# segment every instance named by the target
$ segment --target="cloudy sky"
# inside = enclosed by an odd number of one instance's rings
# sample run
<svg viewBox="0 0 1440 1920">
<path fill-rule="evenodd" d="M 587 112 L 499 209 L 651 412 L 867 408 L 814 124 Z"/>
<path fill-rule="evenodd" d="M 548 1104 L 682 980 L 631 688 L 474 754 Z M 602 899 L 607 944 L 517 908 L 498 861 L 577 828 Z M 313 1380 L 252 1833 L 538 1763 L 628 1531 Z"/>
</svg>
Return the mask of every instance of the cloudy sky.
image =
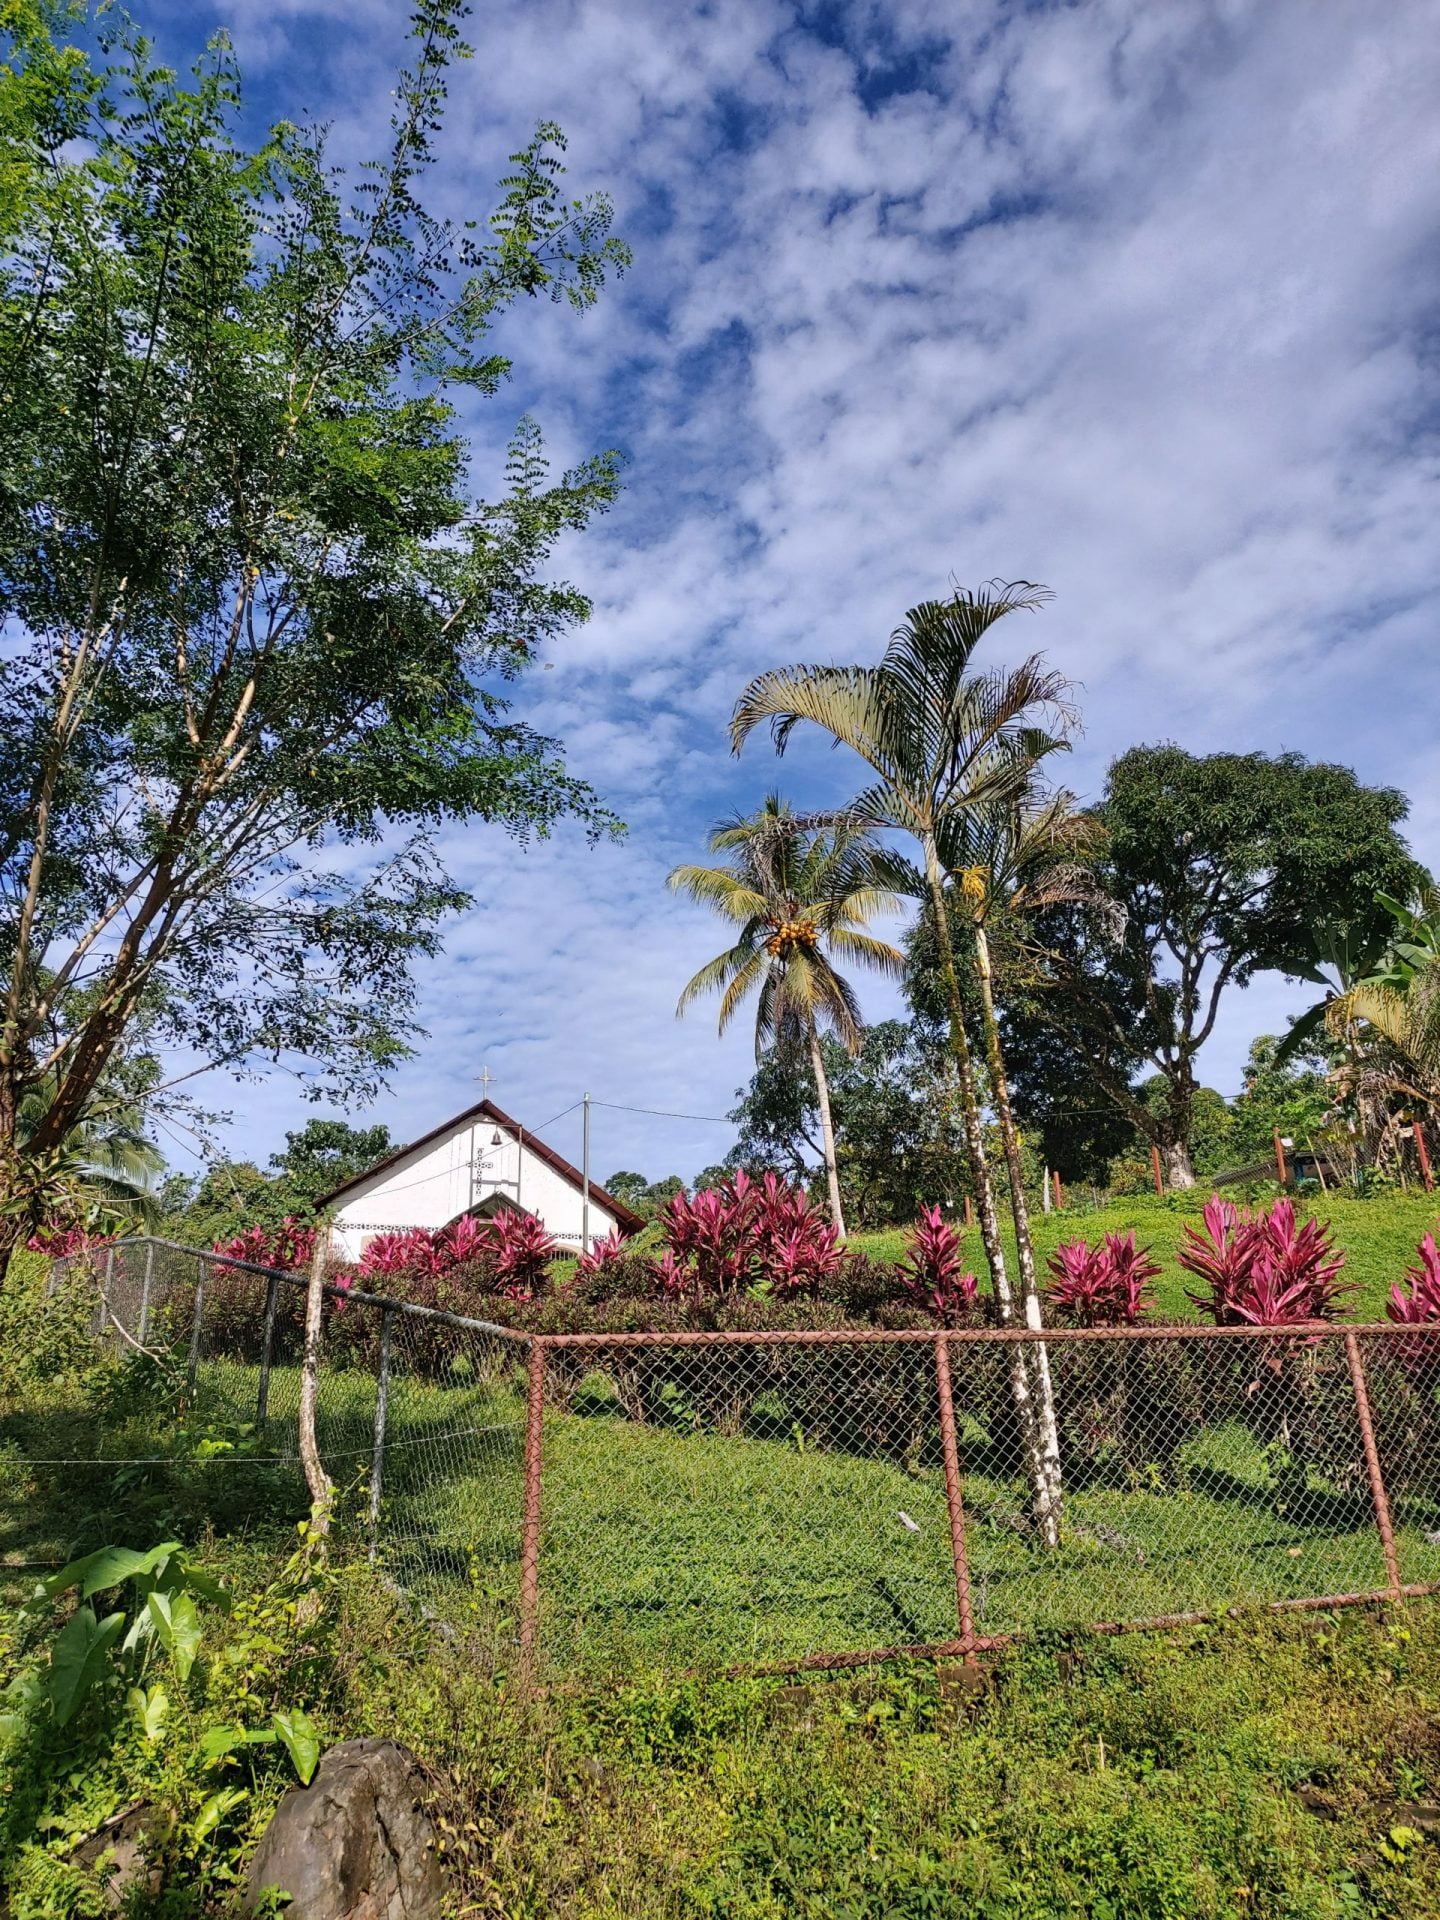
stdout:
<svg viewBox="0 0 1440 1920">
<path fill-rule="evenodd" d="M 572 186 L 610 190 L 636 265 L 588 318 L 530 306 L 506 337 L 517 377 L 476 422 L 481 486 L 516 415 L 534 411 L 558 461 L 613 444 L 629 461 L 624 503 L 564 556 L 597 612 L 536 674 L 525 704 L 631 826 L 624 844 L 590 851 L 576 833 L 524 852 L 488 832 L 453 837 L 447 855 L 478 901 L 422 980 L 426 1041 L 372 1115 L 409 1137 L 478 1096 L 473 1077 L 488 1064 L 497 1101 L 535 1127 L 588 1090 L 617 1105 L 723 1115 L 749 1066 L 743 1030 L 719 1043 L 706 1010 L 673 1020 L 677 988 L 718 947 L 717 928 L 664 893 L 667 868 L 701 853 L 706 827 L 777 782 L 806 802 L 846 797 L 856 769 L 816 747 L 730 759 L 722 730 L 738 688 L 759 668 L 795 659 L 873 659 L 906 606 L 958 582 L 1025 576 L 1055 589 L 1052 607 L 999 629 L 996 658 L 1041 648 L 1083 687 L 1085 726 L 1069 778 L 1093 795 L 1114 752 L 1143 739 L 1331 757 L 1410 792 L 1415 849 L 1440 862 L 1436 677 L 1437 221 L 1440 202 L 1440 4 L 1427 0 L 1109 0 L 793 5 L 774 0 L 529 0 L 480 6 L 469 25 L 477 56 L 455 75 L 440 192 L 454 210 L 484 213 L 506 157 L 542 116 L 567 129 Z M 347 151 L 381 125 L 405 29 L 405 0 L 171 0 L 142 10 L 167 54 L 182 55 L 212 25 L 232 30 L 256 113 L 330 117 Z M 595 1115 L 595 1170 L 689 1171 L 719 1155 L 727 1128 L 604 1108 Z M 1280 1023 L 1294 992 L 1271 980 L 1234 999 L 1204 1060 L 1210 1082 L 1233 1092 L 1251 1033 Z M 233 1148 L 263 1156 L 307 1111 L 289 1084 L 212 1091 L 235 1110 Z M 574 1152 L 576 1115 L 552 1134 Z"/>
</svg>

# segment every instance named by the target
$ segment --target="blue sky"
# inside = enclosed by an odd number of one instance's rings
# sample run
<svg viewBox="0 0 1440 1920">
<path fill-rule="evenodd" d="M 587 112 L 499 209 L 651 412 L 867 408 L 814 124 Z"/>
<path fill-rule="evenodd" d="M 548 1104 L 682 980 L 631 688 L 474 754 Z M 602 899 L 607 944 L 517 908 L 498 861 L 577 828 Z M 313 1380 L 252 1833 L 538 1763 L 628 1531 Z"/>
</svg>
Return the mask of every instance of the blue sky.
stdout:
<svg viewBox="0 0 1440 1920">
<path fill-rule="evenodd" d="M 799 658 L 872 659 L 905 607 L 958 581 L 1027 576 L 1056 590 L 1049 610 L 999 629 L 997 653 L 1041 648 L 1081 686 L 1085 725 L 1068 777 L 1093 795 L 1113 754 L 1139 740 L 1327 756 L 1410 793 L 1415 850 L 1440 865 L 1436 538 L 1440 5 L 1422 0 L 1080 0 L 1080 4 L 679 4 L 679 0 L 531 0 L 480 8 L 468 27 L 478 55 L 455 74 L 439 194 L 457 212 L 484 212 L 506 158 L 541 116 L 565 126 L 574 188 L 607 187 L 635 268 L 586 319 L 530 306 L 506 335 L 516 379 L 477 419 L 477 480 L 484 487 L 515 416 L 533 410 L 558 462 L 613 444 L 629 459 L 624 502 L 563 559 L 597 604 L 593 623 L 552 651 L 524 703 L 631 826 L 625 844 L 589 850 L 574 832 L 524 852 L 488 831 L 450 835 L 446 857 L 478 901 L 423 977 L 421 1051 L 369 1114 L 410 1137 L 472 1100 L 483 1062 L 501 1104 L 535 1127 L 588 1090 L 620 1104 L 723 1115 L 750 1066 L 744 1031 L 719 1042 L 705 1010 L 673 1020 L 677 989 L 717 945 L 716 927 L 663 891 L 668 867 L 702 852 L 707 826 L 777 783 L 806 802 L 846 797 L 856 769 L 814 745 L 730 759 L 722 730 L 738 688 L 760 667 Z M 382 126 L 407 19 L 402 0 L 234 0 L 141 9 L 166 54 L 180 56 L 221 23 L 234 35 L 255 112 L 328 117 L 347 153 Z M 595 1122 L 595 1168 L 692 1172 L 728 1143 L 726 1128 L 600 1109 Z M 1233 998 L 1203 1061 L 1211 1083 L 1233 1092 L 1251 1034 L 1280 1024 L 1296 993 L 1275 979 Z M 235 1113 L 231 1149 L 263 1157 L 309 1111 L 290 1082 L 206 1090 Z M 868 1012 L 893 1011 L 888 992 L 863 987 Z M 575 1115 L 552 1136 L 576 1150 Z"/>
</svg>

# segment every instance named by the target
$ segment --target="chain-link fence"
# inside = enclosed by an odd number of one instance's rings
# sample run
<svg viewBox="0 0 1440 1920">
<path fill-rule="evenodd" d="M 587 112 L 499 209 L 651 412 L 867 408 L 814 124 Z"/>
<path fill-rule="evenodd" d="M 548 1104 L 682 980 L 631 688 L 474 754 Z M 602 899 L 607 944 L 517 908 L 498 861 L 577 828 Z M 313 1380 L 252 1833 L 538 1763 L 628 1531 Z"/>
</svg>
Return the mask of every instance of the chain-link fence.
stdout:
<svg viewBox="0 0 1440 1920">
<path fill-rule="evenodd" d="M 1034 1629 L 1162 1624 L 1235 1606 L 1331 1606 L 1440 1588 L 1440 1334 L 1411 1328 L 1167 1329 L 536 1336 L 343 1288 L 328 1289 L 316 1431 L 323 1460 L 341 1493 L 338 1530 L 443 1617 L 487 1617 L 554 1670 L 646 1665 L 841 1665 L 915 1648 L 964 1654 Z M 115 1416 L 80 1449 L 91 1490 L 136 1470 L 146 1380 L 170 1383 L 179 1436 L 172 1454 L 143 1461 L 212 1525 L 261 1531 L 305 1512 L 296 1441 L 305 1281 L 150 1240 L 83 1257 L 95 1298 L 93 1330 L 117 1350 Z"/>
</svg>

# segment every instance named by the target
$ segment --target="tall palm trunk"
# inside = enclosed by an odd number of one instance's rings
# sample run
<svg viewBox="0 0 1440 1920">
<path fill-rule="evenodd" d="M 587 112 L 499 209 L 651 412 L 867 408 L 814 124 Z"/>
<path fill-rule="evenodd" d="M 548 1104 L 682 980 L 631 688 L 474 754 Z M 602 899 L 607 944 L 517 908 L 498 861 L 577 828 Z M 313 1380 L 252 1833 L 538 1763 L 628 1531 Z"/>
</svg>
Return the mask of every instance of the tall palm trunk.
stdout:
<svg viewBox="0 0 1440 1920">
<path fill-rule="evenodd" d="M 988 1062 L 1007 1171 L 1016 1236 L 1023 1316 L 1027 1328 L 1041 1330 L 1043 1319 L 1023 1178 L 1018 1131 L 1015 1126 L 996 1013 L 987 934 L 978 920 L 975 927 L 977 963 Z M 1037 1437 L 1047 1489 L 1046 1505 L 1040 1517 L 1047 1544 L 1057 1544 L 1062 1492 L 1060 1446 L 1053 1385 L 1046 1346 L 1038 1342 L 1029 1349 L 1036 1403 Z"/>
<path fill-rule="evenodd" d="M 979 1099 L 964 1020 L 964 1008 L 950 932 L 942 876 L 933 844 L 925 843 L 926 873 L 944 982 L 949 1008 L 951 1045 L 956 1060 L 965 1136 L 975 1182 L 977 1214 L 1001 1324 L 1015 1325 L 1015 1309 L 1000 1236 L 993 1187 L 985 1154 Z M 1011 1387 L 1032 1494 L 1035 1524 L 1046 1546 L 1057 1546 L 1059 1541 L 1058 1482 L 1052 1483 L 1032 1379 L 1032 1356 L 1024 1344 L 1014 1346 L 1011 1368 Z"/>
<path fill-rule="evenodd" d="M 816 1086 L 822 1134 L 822 1147 L 827 1183 L 831 1223 L 836 1233 L 844 1238 L 845 1230 L 838 1174 L 838 1165 L 829 1090 L 817 1026 L 812 1016 L 808 1023 L 808 1038 L 810 1058 Z"/>
</svg>

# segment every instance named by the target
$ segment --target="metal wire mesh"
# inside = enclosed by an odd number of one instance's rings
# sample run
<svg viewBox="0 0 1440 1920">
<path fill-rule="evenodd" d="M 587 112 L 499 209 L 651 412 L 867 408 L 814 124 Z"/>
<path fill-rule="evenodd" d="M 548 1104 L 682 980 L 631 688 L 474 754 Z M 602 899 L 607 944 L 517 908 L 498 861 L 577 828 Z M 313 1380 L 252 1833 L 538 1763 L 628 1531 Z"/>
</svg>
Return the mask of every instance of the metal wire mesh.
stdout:
<svg viewBox="0 0 1440 1920">
<path fill-rule="evenodd" d="M 327 1290 L 317 1416 L 319 1450 L 338 1491 L 336 1532 L 441 1615 L 471 1627 L 486 1619 L 552 1668 L 830 1664 L 912 1647 L 971 1649 L 1039 1628 L 1145 1624 L 1237 1606 L 1328 1604 L 1440 1585 L 1440 1332 L 1403 1328 L 1266 1332 L 1197 1329 L 1047 1330 L 1043 1342 L 1001 1332 L 535 1336 L 338 1287 Z M 3 1422 L 0 1471 L 37 1511 L 95 1513 L 148 1489 L 158 1513 L 231 1529 L 287 1529 L 307 1508 L 297 1444 L 305 1281 L 158 1242 L 132 1242 L 55 1267 L 56 1299 L 78 1284 L 93 1291 L 91 1332 L 112 1361 L 100 1420 L 63 1402 Z"/>
</svg>

